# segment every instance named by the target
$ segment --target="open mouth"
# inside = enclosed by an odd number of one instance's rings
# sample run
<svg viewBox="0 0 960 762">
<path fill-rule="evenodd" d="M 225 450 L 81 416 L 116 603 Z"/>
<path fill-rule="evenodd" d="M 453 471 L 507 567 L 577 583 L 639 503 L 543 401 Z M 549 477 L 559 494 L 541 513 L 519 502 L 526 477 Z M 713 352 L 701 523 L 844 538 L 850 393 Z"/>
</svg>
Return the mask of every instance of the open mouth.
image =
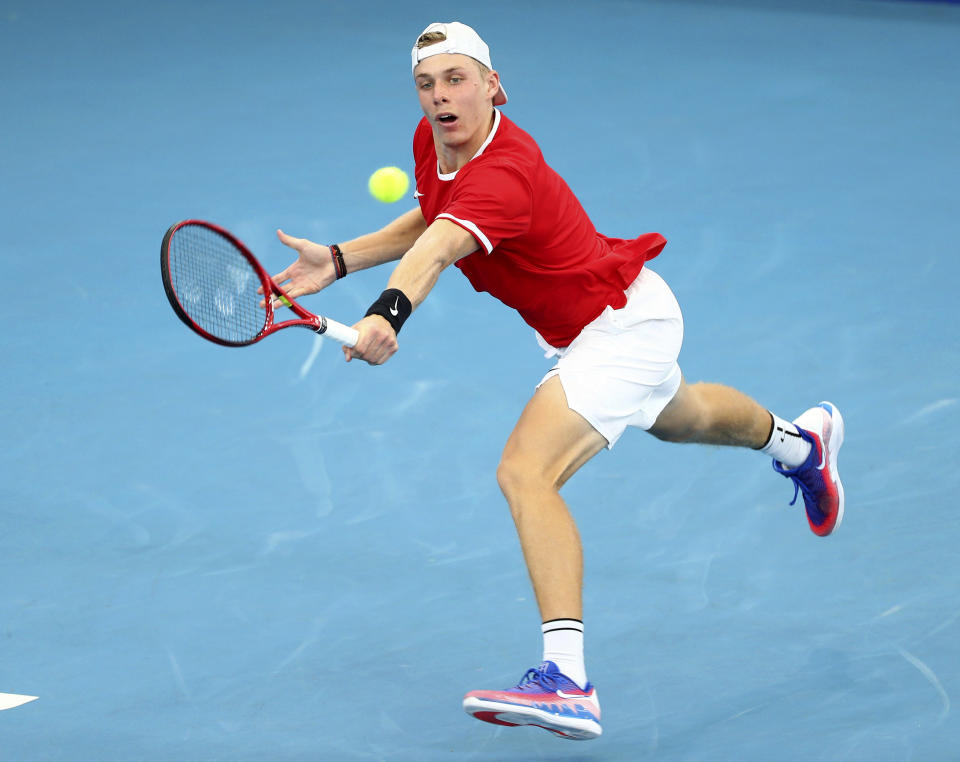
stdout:
<svg viewBox="0 0 960 762">
<path fill-rule="evenodd" d="M 437 121 L 441 123 L 446 125 L 450 125 L 456 122 L 458 118 L 452 114 L 443 113 L 436 116 Z"/>
</svg>

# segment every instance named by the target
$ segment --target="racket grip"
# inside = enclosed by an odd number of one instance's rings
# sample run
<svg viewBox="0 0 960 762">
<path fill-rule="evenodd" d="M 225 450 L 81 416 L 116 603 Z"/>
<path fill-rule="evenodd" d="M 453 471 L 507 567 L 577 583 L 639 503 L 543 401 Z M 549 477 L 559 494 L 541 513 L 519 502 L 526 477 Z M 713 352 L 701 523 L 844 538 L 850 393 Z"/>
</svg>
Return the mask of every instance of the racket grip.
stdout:
<svg viewBox="0 0 960 762">
<path fill-rule="evenodd" d="M 358 341 L 359 335 L 355 329 L 333 320 L 326 318 L 321 318 L 321 323 L 319 327 L 315 329 L 317 333 L 331 338 L 349 347 L 354 347 Z"/>
</svg>

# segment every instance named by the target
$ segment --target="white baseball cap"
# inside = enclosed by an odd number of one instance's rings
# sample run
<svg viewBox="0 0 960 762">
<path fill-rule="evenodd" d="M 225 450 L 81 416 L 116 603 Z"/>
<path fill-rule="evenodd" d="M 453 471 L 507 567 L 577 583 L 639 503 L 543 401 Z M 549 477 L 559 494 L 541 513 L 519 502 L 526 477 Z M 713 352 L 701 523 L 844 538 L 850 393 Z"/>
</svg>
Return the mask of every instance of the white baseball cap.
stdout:
<svg viewBox="0 0 960 762">
<path fill-rule="evenodd" d="M 441 54 L 461 54 L 466 55 L 480 62 L 488 68 L 493 69 L 490 58 L 489 48 L 472 27 L 459 22 L 437 22 L 429 25 L 417 38 L 429 32 L 441 32 L 446 36 L 445 40 L 420 48 L 415 45 L 412 50 L 412 66 L 414 70 L 419 62 L 430 56 Z M 507 102 L 507 96 L 502 84 L 494 97 L 493 104 L 499 106 Z"/>
</svg>

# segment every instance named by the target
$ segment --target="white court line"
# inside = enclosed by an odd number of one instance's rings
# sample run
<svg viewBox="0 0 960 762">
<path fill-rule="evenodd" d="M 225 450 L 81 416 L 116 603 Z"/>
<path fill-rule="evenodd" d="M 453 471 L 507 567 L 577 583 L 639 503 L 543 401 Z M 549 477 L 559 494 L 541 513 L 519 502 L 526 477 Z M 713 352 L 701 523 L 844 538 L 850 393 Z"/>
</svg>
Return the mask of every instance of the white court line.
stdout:
<svg viewBox="0 0 960 762">
<path fill-rule="evenodd" d="M 0 693 L 0 711 L 10 709 L 28 703 L 37 699 L 39 697 L 33 696 L 23 695 L 4 693 Z"/>
<path fill-rule="evenodd" d="M 949 714 L 951 707 L 951 702 L 948 695 L 936 675 L 927 665 L 914 655 L 901 648 L 898 648 L 899 653 L 924 676 L 937 692 L 943 704 L 942 710 L 938 718 L 938 723 L 942 721 Z"/>
<path fill-rule="evenodd" d="M 927 405 L 921 408 L 901 421 L 902 424 L 910 424 L 933 413 L 956 404 L 958 402 L 957 398 L 946 398 Z"/>
<path fill-rule="evenodd" d="M 308 356 L 302 365 L 299 372 L 299 379 L 302 381 L 309 372 L 313 365 L 315 360 L 323 345 L 324 341 L 323 337 L 319 335 L 314 335 L 314 341 Z"/>
</svg>

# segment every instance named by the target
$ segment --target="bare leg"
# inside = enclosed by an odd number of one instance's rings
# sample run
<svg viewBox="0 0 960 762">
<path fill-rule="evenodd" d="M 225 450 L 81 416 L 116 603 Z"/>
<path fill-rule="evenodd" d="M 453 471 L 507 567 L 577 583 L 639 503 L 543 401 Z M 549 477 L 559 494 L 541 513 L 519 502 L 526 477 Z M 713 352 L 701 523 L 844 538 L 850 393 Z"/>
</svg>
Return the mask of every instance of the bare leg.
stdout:
<svg viewBox="0 0 960 762">
<path fill-rule="evenodd" d="M 768 411 L 748 396 L 731 387 L 709 383 L 698 383 L 689 385 L 682 381 L 678 392 L 658 417 L 650 432 L 660 439 L 667 441 L 736 446 L 760 449 L 768 442 L 772 428 L 772 417 Z"/>
<path fill-rule="evenodd" d="M 541 386 L 527 405 L 507 443 L 497 473 L 498 481 L 510 507 L 543 621 L 564 618 L 582 619 L 582 549 L 576 526 L 559 492 L 560 487 L 585 463 L 606 445 L 606 440 L 582 417 L 569 409 L 560 380 L 555 376 Z"/>
<path fill-rule="evenodd" d="M 558 490 L 578 469 L 606 445 L 606 440 L 580 415 L 570 410 L 558 376 L 542 384 L 528 404 L 507 443 L 496 476 L 510 507 L 543 620 L 563 618 L 582 619 L 582 549 L 576 526 Z M 682 384 L 650 430 L 656 437 L 668 441 L 737 446 L 761 449 L 769 438 L 772 422 L 770 413 L 749 397 L 730 387 L 709 383 Z"/>
</svg>

